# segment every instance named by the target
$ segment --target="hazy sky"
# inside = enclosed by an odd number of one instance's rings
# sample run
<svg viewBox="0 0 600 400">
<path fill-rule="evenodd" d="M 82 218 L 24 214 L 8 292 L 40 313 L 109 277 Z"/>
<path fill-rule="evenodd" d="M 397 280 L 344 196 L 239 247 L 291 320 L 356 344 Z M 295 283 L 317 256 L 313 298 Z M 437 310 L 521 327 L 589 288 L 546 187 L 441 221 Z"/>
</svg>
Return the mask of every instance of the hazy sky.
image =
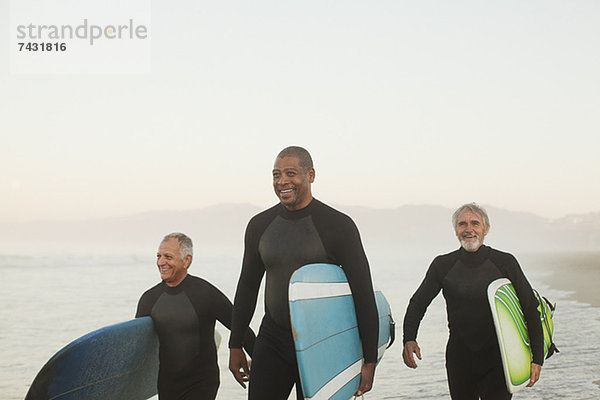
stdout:
<svg viewBox="0 0 600 400">
<path fill-rule="evenodd" d="M 132 74 L 10 74 L 8 41 L 15 35 L 1 28 L 0 101 L 0 220 L 79 219 L 114 216 L 159 209 L 191 209 L 224 202 L 246 202 L 265 207 L 275 202 L 270 175 L 275 154 L 288 144 L 302 145 L 311 151 L 317 171 L 314 194 L 327 203 L 392 208 L 407 204 L 436 204 L 452 207 L 471 201 L 552 217 L 600 210 L 600 2 L 595 1 L 417 1 L 185 1 L 151 3 L 152 73 Z M 8 0 L 0 4 L 1 26 L 7 24 Z"/>
</svg>

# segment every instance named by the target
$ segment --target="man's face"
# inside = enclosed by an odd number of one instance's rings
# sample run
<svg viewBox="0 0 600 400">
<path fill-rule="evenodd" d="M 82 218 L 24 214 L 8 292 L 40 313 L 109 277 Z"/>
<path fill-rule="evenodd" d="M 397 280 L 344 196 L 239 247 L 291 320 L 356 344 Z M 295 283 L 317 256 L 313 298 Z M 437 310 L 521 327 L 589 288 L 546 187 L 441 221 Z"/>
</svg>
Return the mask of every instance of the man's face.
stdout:
<svg viewBox="0 0 600 400">
<path fill-rule="evenodd" d="M 482 216 L 467 209 L 460 214 L 457 220 L 455 228 L 456 235 L 461 244 L 464 249 L 470 252 L 474 252 L 478 250 L 483 243 L 483 240 L 488 231 L 487 227 L 485 227 Z"/>
<path fill-rule="evenodd" d="M 175 238 L 171 238 L 161 242 L 157 254 L 157 265 L 162 279 L 168 286 L 176 286 L 184 279 L 187 274 L 187 269 L 191 262 L 191 255 L 187 255 L 184 260 L 181 257 L 179 241 Z"/>
<path fill-rule="evenodd" d="M 311 187 L 311 183 L 314 182 L 315 173 L 313 168 L 305 169 L 301 167 L 298 157 L 292 156 L 288 156 L 281 158 L 276 158 L 273 170 L 273 185 L 275 193 L 282 203 L 287 209 L 292 211 L 301 209 L 307 206 L 312 199 Z"/>
</svg>

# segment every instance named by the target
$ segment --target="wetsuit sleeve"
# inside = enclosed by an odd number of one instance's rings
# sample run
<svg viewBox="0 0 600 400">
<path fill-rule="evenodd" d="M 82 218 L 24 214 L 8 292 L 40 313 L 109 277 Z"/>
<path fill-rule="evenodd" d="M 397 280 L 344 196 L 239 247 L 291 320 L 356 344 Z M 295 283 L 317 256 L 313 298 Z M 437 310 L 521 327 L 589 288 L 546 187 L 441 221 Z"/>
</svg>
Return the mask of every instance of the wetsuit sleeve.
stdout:
<svg viewBox="0 0 600 400">
<path fill-rule="evenodd" d="M 146 316 L 150 316 L 153 306 L 157 299 L 156 292 L 155 288 L 149 290 L 143 294 L 138 302 L 137 310 L 136 311 L 135 318 Z"/>
<path fill-rule="evenodd" d="M 434 298 L 437 296 L 441 289 L 441 281 L 437 275 L 437 269 L 440 263 L 439 257 L 433 261 L 428 270 L 423 281 L 411 298 L 405 314 L 403 325 L 403 343 L 410 341 L 416 341 L 418 330 L 422 319 L 428 307 Z"/>
<path fill-rule="evenodd" d="M 502 255 L 502 260 L 497 263 L 505 266 L 507 270 L 506 272 L 516 291 L 527 324 L 527 328 L 530 339 L 531 349 L 533 357 L 533 362 L 539 365 L 543 365 L 544 357 L 543 331 L 541 325 L 540 314 L 538 310 L 538 302 L 531 286 L 515 257 L 510 254 L 506 253 Z"/>
<path fill-rule="evenodd" d="M 228 297 L 212 285 L 213 293 L 211 296 L 211 309 L 214 313 L 215 319 L 217 320 L 227 328 L 231 330 L 233 306 Z M 243 339 L 242 344 L 247 353 L 252 356 L 255 339 L 255 333 L 248 327 Z"/>
<path fill-rule="evenodd" d="M 234 301 L 231 326 L 231 334 L 229 344 L 229 348 L 241 348 L 251 320 L 255 311 L 260 284 L 265 272 L 265 267 L 259 254 L 258 247 L 260 236 L 264 230 L 259 227 L 254 218 L 248 225 L 245 235 L 245 247 L 241 272 L 238 282 Z"/>
<path fill-rule="evenodd" d="M 377 361 L 379 323 L 369 264 L 362 244 L 359 232 L 354 222 L 349 217 L 344 216 L 345 221 L 339 224 L 339 230 L 333 233 L 337 240 L 333 241 L 336 260 L 340 263 L 347 277 L 354 301 L 360 337 L 362 342 L 363 356 L 366 363 L 373 363 Z"/>
</svg>

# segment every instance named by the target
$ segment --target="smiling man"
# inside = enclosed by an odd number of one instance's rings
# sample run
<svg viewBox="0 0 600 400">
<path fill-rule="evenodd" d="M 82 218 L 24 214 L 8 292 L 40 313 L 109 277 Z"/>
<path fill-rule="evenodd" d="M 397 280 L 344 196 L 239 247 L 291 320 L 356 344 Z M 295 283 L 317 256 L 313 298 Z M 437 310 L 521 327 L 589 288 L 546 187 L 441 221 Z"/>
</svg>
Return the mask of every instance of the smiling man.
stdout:
<svg viewBox="0 0 600 400">
<path fill-rule="evenodd" d="M 275 160 L 272 174 L 274 191 L 279 200 L 278 204 L 253 217 L 247 226 L 243 262 L 235 297 L 230 348 L 230 369 L 237 381 L 244 387 L 249 379 L 249 400 L 286 400 L 295 383 L 297 399 L 303 399 L 297 367 L 288 306 L 288 284 L 294 271 L 304 265 L 314 263 L 327 263 L 341 265 L 348 279 L 353 295 L 356 308 L 359 331 L 362 342 L 364 361 L 358 395 L 368 391 L 372 387 L 377 355 L 378 319 L 368 262 L 355 224 L 349 217 L 312 197 L 311 185 L 316 178 L 311 155 L 304 148 L 293 146 L 281 151 Z M 265 273 L 266 281 L 264 296 L 265 313 L 257 339 L 250 370 L 245 356 L 241 348 L 241 341 L 255 310 L 259 288 Z"/>
<path fill-rule="evenodd" d="M 164 237 L 157 252 L 157 265 L 162 282 L 145 292 L 139 300 L 136 317 L 151 316 L 159 339 L 159 363 L 158 392 L 160 400 L 214 400 L 219 386 L 219 370 L 217 362 L 217 351 L 214 339 L 215 320 L 219 320 L 227 329 L 231 327 L 232 304 L 226 296 L 206 280 L 187 274 L 193 257 L 192 239 L 182 233 L 173 233 Z M 242 333 L 245 350 L 251 355 L 255 337 L 250 328 Z"/>
<path fill-rule="evenodd" d="M 418 328 L 428 306 L 442 289 L 446 302 L 448 323 L 450 334 L 446 350 L 446 367 L 451 398 L 463 400 L 502 400 L 512 398 L 506 387 L 496 334 L 487 296 L 487 287 L 493 281 L 502 277 L 510 279 L 514 286 L 525 315 L 530 338 L 533 357 L 531 365 L 531 378 L 528 386 L 532 386 L 539 378 L 544 357 L 542 330 L 536 301 L 531 287 L 514 256 L 491 248 L 482 243 L 490 228 L 489 218 L 485 210 L 473 202 L 459 207 L 452 216 L 452 221 L 461 249 L 436 257 L 429 268 L 423 281 L 411 299 L 404 318 L 404 341 L 403 358 L 406 365 L 411 368 L 417 367 L 414 355 L 421 360 L 421 350 L 416 341 Z"/>
</svg>

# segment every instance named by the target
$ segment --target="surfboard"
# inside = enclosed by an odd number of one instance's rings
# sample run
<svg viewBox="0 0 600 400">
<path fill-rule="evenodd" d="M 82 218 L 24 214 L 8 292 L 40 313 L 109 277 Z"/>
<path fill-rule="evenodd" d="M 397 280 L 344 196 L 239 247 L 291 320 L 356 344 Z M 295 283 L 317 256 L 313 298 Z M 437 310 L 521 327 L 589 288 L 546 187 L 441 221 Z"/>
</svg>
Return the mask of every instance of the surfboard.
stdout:
<svg viewBox="0 0 600 400">
<path fill-rule="evenodd" d="M 512 283 L 506 277 L 493 281 L 488 287 L 488 297 L 498 339 L 508 392 L 514 393 L 526 386 L 530 378 L 530 366 L 532 357 L 526 324 L 521 306 Z M 554 347 L 552 340 L 554 327 L 552 319 L 553 311 L 545 300 L 534 290 L 535 295 L 538 301 L 538 308 L 542 323 L 544 338 L 544 356 L 546 357 L 550 349 Z"/>
<path fill-rule="evenodd" d="M 306 399 L 316 400 L 321 399 L 347 400 L 352 398 L 359 386 L 362 363 L 362 351 L 353 299 L 347 279 L 342 269 L 338 265 L 324 264 L 309 264 L 298 269 L 291 277 L 289 289 L 289 305 L 292 329 L 303 393 Z M 379 317 L 378 363 L 393 337 L 393 321 L 390 307 L 382 292 L 375 289 L 375 295 Z"/>
<path fill-rule="evenodd" d="M 32 383 L 25 400 L 99 400 L 146 399 L 156 394 L 159 362 L 158 357 L 158 338 L 154 330 L 151 317 L 143 317 L 102 328 L 85 335 L 69 344 L 55 354 L 42 368 Z"/>
</svg>

